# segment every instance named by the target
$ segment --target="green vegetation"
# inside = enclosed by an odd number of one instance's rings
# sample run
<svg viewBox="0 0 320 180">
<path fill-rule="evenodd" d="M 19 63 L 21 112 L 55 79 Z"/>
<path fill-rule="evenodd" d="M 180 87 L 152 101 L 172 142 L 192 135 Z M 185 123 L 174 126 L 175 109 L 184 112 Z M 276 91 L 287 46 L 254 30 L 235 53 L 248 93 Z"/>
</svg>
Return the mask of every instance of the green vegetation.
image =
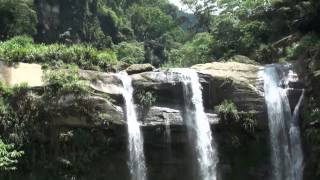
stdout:
<svg viewBox="0 0 320 180">
<path fill-rule="evenodd" d="M 30 168 L 35 169 L 40 168 L 44 171 L 39 174 L 39 178 L 43 172 L 45 176 L 54 179 L 60 178 L 62 173 L 66 176 L 72 176 L 79 175 L 89 163 L 94 162 L 92 159 L 97 158 L 105 149 L 101 144 L 108 144 L 107 138 L 95 131 L 97 136 L 91 136 L 93 132 L 85 129 L 78 129 L 66 131 L 64 127 L 60 127 L 57 124 L 60 119 L 66 118 L 66 114 L 74 113 L 81 118 L 87 118 L 93 121 L 102 123 L 105 119 L 103 114 L 95 107 L 94 101 L 89 99 L 90 91 L 88 82 L 81 79 L 78 74 L 79 69 L 76 66 L 65 65 L 54 69 L 47 69 L 43 78 L 48 85 L 42 88 L 31 88 L 26 84 L 17 85 L 11 88 L 0 83 L 0 127 L 1 131 L 0 148 L 0 178 L 11 179 L 16 175 Z M 2 172 L 2 170 L 7 171 L 16 170 L 18 167 L 20 171 L 16 173 Z M 59 166 L 67 167 L 65 169 L 55 168 Z M 65 150 L 68 146 L 68 151 Z"/>
<path fill-rule="evenodd" d="M 215 112 L 219 115 L 222 121 L 228 123 L 226 122 L 238 121 L 240 118 L 238 110 L 235 104 L 232 102 L 228 100 L 225 100 L 219 105 L 214 108 Z"/>
<path fill-rule="evenodd" d="M 190 41 L 186 43 L 181 47 L 175 51 L 171 52 L 169 59 L 170 59 L 169 64 L 175 64 L 176 66 L 187 67 L 196 64 L 201 63 L 205 63 L 213 61 L 210 56 L 209 51 L 210 53 L 210 47 L 213 42 L 211 37 L 209 33 L 199 33 Z"/>
<path fill-rule="evenodd" d="M 221 120 L 221 124 L 226 125 L 231 125 L 233 124 L 239 127 L 243 130 L 249 134 L 253 134 L 255 131 L 256 126 L 257 128 L 257 120 L 256 115 L 257 113 L 253 111 L 246 112 L 238 111 L 238 108 L 232 101 L 226 100 L 219 105 L 214 108 L 214 110 L 219 116 Z"/>
<path fill-rule="evenodd" d="M 130 64 L 136 64 L 143 63 L 145 60 L 145 52 L 143 44 L 136 41 L 132 42 L 123 42 L 119 44 L 116 46 L 115 47 L 118 59 L 122 62 L 124 62 Z"/>
<path fill-rule="evenodd" d="M 150 107 L 155 103 L 156 99 L 155 94 L 151 91 L 141 90 L 137 90 L 135 93 L 135 99 L 136 103 L 140 105 L 145 108 L 149 108 Z"/>
<path fill-rule="evenodd" d="M 110 71 L 113 67 L 117 65 L 117 61 L 115 53 L 110 50 L 99 51 L 91 46 L 89 45 L 78 45 L 78 44 L 70 46 L 59 44 L 46 45 L 42 44 L 34 44 L 32 38 L 25 36 L 18 36 L 7 41 L 0 43 L 0 60 L 9 63 L 21 62 L 30 63 L 36 63 L 53 65 L 61 61 L 67 64 L 75 64 L 84 69 L 99 70 Z"/>
<path fill-rule="evenodd" d="M 9 38 L 18 35 L 24 34 L 35 35 L 37 31 L 36 28 L 37 22 L 38 24 L 37 13 L 33 7 L 33 1 L 31 0 L 0 0 L 0 40 Z"/>
<path fill-rule="evenodd" d="M 139 90 L 135 90 L 134 95 L 134 99 L 136 104 L 138 104 L 141 109 L 142 114 L 142 119 L 144 119 L 148 113 L 150 109 L 151 106 L 157 101 L 157 97 L 153 91 L 141 89 L 137 89 Z"/>
<path fill-rule="evenodd" d="M 83 80 L 79 77 L 79 69 L 75 66 L 68 66 L 57 69 L 48 69 L 45 74 L 44 79 L 48 85 L 45 90 L 49 97 L 58 97 L 67 94 L 72 94 L 78 96 L 83 96 L 88 95 L 89 91 L 90 91 L 89 86 L 89 82 L 87 82 Z"/>
<path fill-rule="evenodd" d="M 17 35 L 28 35 L 33 37 L 37 42 L 29 41 L 24 46 L 21 41 L 11 40 L 1 43 L 0 59 L 10 63 L 19 61 L 40 63 L 49 62 L 54 64 L 58 61 L 62 61 L 67 64 L 76 63 L 80 68 L 106 71 L 111 69 L 119 63 L 150 63 L 156 66 L 173 67 L 189 66 L 200 63 L 224 60 L 236 55 L 243 55 L 261 63 L 266 63 L 289 60 L 297 56 L 303 50 L 302 46 L 309 46 L 303 43 L 308 40 L 302 36 L 306 33 L 313 32 L 316 37 L 319 29 L 315 24 L 318 16 L 317 10 L 320 6 L 316 0 L 298 0 L 294 1 L 282 0 L 248 0 L 244 1 L 232 0 L 182 0 L 195 14 L 189 14 L 182 12 L 166 0 L 160 0 L 152 1 L 148 0 L 122 1 L 98 0 L 94 1 L 84 0 L 78 2 L 53 0 L 49 2 L 26 0 L 1 0 L 0 11 L 0 40 L 7 40 Z M 283 38 L 289 35 L 301 33 L 301 46 L 291 41 L 282 43 Z M 46 11 L 42 11 L 42 7 L 47 7 Z M 45 45 L 40 43 L 49 43 Z"/>
<path fill-rule="evenodd" d="M 108 140 L 104 138 L 100 139 L 89 136 L 89 130 L 57 130 L 53 117 L 63 117 L 63 109 L 59 100 L 73 93 L 77 102 L 73 104 L 73 112 L 86 117 L 102 119 L 92 105 L 84 100 L 92 93 L 88 87 L 88 82 L 82 80 L 78 75 L 79 69 L 96 70 L 105 72 L 118 71 L 135 63 L 150 63 L 157 67 L 187 67 L 195 64 L 216 61 L 237 61 L 253 64 L 299 60 L 304 75 L 309 86 L 307 96 L 310 103 L 307 108 L 308 115 L 305 115 L 304 128 L 306 142 L 312 154 L 310 159 L 319 159 L 319 108 L 320 46 L 320 0 L 181 0 L 193 13 L 183 12 L 166 0 L 47 0 L 0 0 L 0 60 L 12 65 L 18 62 L 41 63 L 46 70 L 45 80 L 49 85 L 42 89 L 33 89 L 24 84 L 11 88 L 0 84 L 0 130 L 1 134 L 0 149 L 1 158 L 5 157 L 4 169 L 15 170 L 17 159 L 23 167 L 37 168 L 33 166 L 35 159 L 39 159 L 38 166 L 46 165 L 44 174 L 52 172 L 53 178 L 62 176 L 66 179 L 79 179 L 91 160 L 98 157 L 102 150 L 98 145 L 90 155 L 88 147 L 93 144 L 107 144 Z M 237 126 L 242 131 L 252 134 L 256 128 L 256 112 L 240 112 L 233 102 L 225 101 L 215 109 L 224 123 Z M 136 92 L 135 99 L 146 111 L 156 100 L 154 93 L 144 90 Z M 319 179 L 320 175 L 319 162 L 313 161 L 306 165 L 308 178 Z M 53 147 L 58 146 L 72 146 L 73 152 L 59 152 Z M 62 165 L 71 171 L 62 172 L 53 168 Z M 232 136 L 232 144 L 238 144 L 241 138 Z M 63 142 L 54 142 L 60 135 L 66 138 Z M 26 157 L 22 155 L 18 149 L 24 149 Z M 70 143 L 69 139 L 75 140 L 79 145 Z M 81 144 L 82 137 L 86 141 Z M 85 151 L 77 152 L 78 148 Z M 62 157 L 57 161 L 58 154 Z M 37 149 L 36 153 L 30 149 Z M 26 173 L 30 169 L 24 169 Z"/>
<path fill-rule="evenodd" d="M 10 171 L 18 169 L 16 167 L 16 166 L 18 162 L 18 159 L 24 154 L 23 151 L 18 151 L 16 150 L 14 145 L 12 144 L 5 144 L 0 137 L 0 171 Z"/>
</svg>

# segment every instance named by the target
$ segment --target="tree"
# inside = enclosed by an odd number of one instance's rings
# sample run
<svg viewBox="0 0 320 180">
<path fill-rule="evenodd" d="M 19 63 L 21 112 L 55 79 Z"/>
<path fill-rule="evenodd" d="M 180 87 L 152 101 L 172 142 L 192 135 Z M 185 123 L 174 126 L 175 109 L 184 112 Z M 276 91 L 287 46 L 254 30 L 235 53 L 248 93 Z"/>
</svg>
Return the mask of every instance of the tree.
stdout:
<svg viewBox="0 0 320 180">
<path fill-rule="evenodd" d="M 217 11 L 216 0 L 182 0 L 182 4 L 183 3 L 189 7 L 189 8 L 194 14 L 197 18 L 197 23 L 193 28 L 196 32 L 199 31 L 203 32 L 204 31 L 210 31 L 211 22 L 214 14 Z"/>
<path fill-rule="evenodd" d="M 211 57 L 210 52 L 210 47 L 213 42 L 212 36 L 208 33 L 198 33 L 192 40 L 186 43 L 178 50 L 177 51 L 173 50 L 170 55 L 174 57 L 169 57 L 170 62 L 168 63 L 176 66 L 180 66 L 187 67 L 196 64 L 201 63 L 205 63 L 209 62 L 213 60 Z"/>
<path fill-rule="evenodd" d="M 145 54 L 144 47 L 143 43 L 139 43 L 139 42 L 134 41 L 132 42 L 123 42 L 119 44 L 116 46 L 115 47 L 117 54 L 118 59 L 123 62 L 125 62 L 131 64 L 139 63 L 143 63 L 145 59 Z"/>
<path fill-rule="evenodd" d="M 133 6 L 131 10 L 131 24 L 135 34 L 140 41 L 149 40 L 158 38 L 163 34 L 171 29 L 174 25 L 173 21 L 171 16 L 167 15 L 157 7 L 149 7 L 137 6 Z"/>
<path fill-rule="evenodd" d="M 37 18 L 37 14 L 35 10 L 33 8 L 33 1 L 31 0 L 0 0 L 0 40 L 7 39 L 16 35 L 26 34 L 31 35 L 35 35 L 37 31 L 36 28 L 37 22 L 38 22 Z"/>
</svg>

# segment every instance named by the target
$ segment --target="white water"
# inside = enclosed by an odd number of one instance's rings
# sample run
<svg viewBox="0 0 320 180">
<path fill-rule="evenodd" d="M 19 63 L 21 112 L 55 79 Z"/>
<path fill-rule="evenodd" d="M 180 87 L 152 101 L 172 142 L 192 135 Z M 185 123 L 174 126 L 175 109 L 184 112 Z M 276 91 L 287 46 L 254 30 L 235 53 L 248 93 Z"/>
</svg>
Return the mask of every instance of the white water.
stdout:
<svg viewBox="0 0 320 180">
<path fill-rule="evenodd" d="M 197 162 L 198 160 L 200 178 L 197 180 L 217 180 L 217 173 L 216 166 L 217 168 L 218 159 L 216 145 L 212 136 L 209 122 L 204 111 L 202 96 L 202 89 L 197 72 L 191 69 L 174 69 L 174 72 L 180 73 L 182 75 L 181 80 L 182 80 L 185 100 L 186 114 L 185 116 L 189 135 L 194 142 L 195 148 L 197 155 Z"/>
<path fill-rule="evenodd" d="M 165 122 L 165 135 L 167 143 L 170 144 L 171 142 L 171 132 L 170 123 L 169 119 L 166 119 Z"/>
<path fill-rule="evenodd" d="M 273 169 L 273 180 L 302 180 L 303 174 L 303 155 L 301 146 L 300 131 L 298 124 L 300 106 L 303 99 L 304 94 L 303 92 L 292 116 L 286 89 L 282 88 L 280 83 L 286 83 L 283 85 L 287 85 L 290 73 L 287 66 L 276 66 L 274 65 L 266 67 L 263 74 L 265 95 L 268 112 L 270 134 L 271 150 L 271 154 Z"/>
<path fill-rule="evenodd" d="M 127 120 L 128 128 L 129 159 L 128 163 L 131 175 L 131 180 L 146 180 L 146 170 L 144 153 L 143 146 L 143 138 L 141 134 L 139 122 L 137 120 L 137 116 L 135 110 L 135 106 L 133 100 L 133 90 L 131 77 L 126 73 L 122 72 L 118 74 L 118 76 L 121 80 L 123 84 L 122 94 L 124 98 L 125 102 L 126 120 Z"/>
<path fill-rule="evenodd" d="M 300 114 L 299 113 L 300 107 L 302 102 L 304 98 L 304 89 L 299 100 L 294 110 L 294 111 L 291 124 L 289 133 L 290 135 L 290 140 L 292 148 L 292 174 L 293 180 L 302 180 L 303 178 L 303 166 L 304 168 L 303 159 L 303 154 L 300 136 L 299 119 Z"/>
</svg>

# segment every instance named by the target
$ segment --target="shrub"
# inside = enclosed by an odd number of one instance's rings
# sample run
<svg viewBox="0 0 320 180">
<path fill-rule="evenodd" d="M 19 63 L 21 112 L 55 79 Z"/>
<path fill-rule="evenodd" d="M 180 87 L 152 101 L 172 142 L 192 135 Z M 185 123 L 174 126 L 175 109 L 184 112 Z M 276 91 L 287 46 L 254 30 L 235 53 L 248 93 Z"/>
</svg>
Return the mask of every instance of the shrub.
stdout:
<svg viewBox="0 0 320 180">
<path fill-rule="evenodd" d="M 247 112 L 240 112 L 240 122 L 241 128 L 245 131 L 249 133 L 254 133 L 257 126 L 257 120 L 256 116 L 257 112 L 255 111 L 251 111 Z"/>
<path fill-rule="evenodd" d="M 60 44 L 45 45 L 43 44 L 34 44 L 32 38 L 25 36 L 17 36 L 7 41 L 0 43 L 0 60 L 4 61 L 8 63 L 20 62 L 31 63 L 54 64 L 61 61 L 67 64 L 74 64 L 78 65 L 81 69 L 97 70 L 101 70 L 108 71 L 112 70 L 117 63 L 117 59 L 115 53 L 111 50 L 107 49 L 102 51 L 99 51 L 95 48 L 89 45 L 83 45 L 79 44 L 68 46 Z"/>
<path fill-rule="evenodd" d="M 16 164 L 18 163 L 18 159 L 25 153 L 22 151 L 20 151 L 16 150 L 14 145 L 12 144 L 5 144 L 0 137 L 0 171 L 9 171 L 16 170 Z"/>
<path fill-rule="evenodd" d="M 219 105 L 214 108 L 215 112 L 218 113 L 219 116 L 224 123 L 229 123 L 235 121 L 239 121 L 240 118 L 239 113 L 236 106 L 233 102 L 229 100 L 226 100 L 222 102 L 223 103 Z"/>
<path fill-rule="evenodd" d="M 146 109 L 150 107 L 155 103 L 156 99 L 155 94 L 153 92 L 149 91 L 141 90 L 139 90 L 135 92 L 135 97 L 136 103 L 140 105 L 144 108 Z"/>
<path fill-rule="evenodd" d="M 89 86 L 87 81 L 82 80 L 79 76 L 79 69 L 75 66 L 70 66 L 70 65 L 63 68 L 55 69 L 50 69 L 45 72 L 44 79 L 48 86 L 46 90 L 46 92 L 47 96 L 52 97 L 59 97 L 62 95 L 69 94 L 71 93 L 77 96 L 82 96 L 88 94 L 89 90 Z"/>
</svg>

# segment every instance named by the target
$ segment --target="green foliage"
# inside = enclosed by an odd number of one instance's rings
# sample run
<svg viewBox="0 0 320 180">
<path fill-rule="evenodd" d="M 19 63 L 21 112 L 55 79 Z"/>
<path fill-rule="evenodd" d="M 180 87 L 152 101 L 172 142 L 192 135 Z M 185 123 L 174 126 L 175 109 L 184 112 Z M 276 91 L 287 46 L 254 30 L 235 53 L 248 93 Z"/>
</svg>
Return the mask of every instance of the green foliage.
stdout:
<svg viewBox="0 0 320 180">
<path fill-rule="evenodd" d="M 98 9 L 98 16 L 100 21 L 101 27 L 104 33 L 105 34 L 111 36 L 115 42 L 119 41 L 119 30 L 121 23 L 120 19 L 119 18 L 115 12 L 112 9 L 105 6 L 100 6 Z"/>
<path fill-rule="evenodd" d="M 156 98 L 155 94 L 151 91 L 141 90 L 137 90 L 135 93 L 135 100 L 137 104 L 141 105 L 144 109 L 148 109 L 149 108 L 156 102 Z"/>
<path fill-rule="evenodd" d="M 135 34 L 137 36 L 138 40 L 147 40 L 154 39 L 158 38 L 173 27 L 174 27 L 173 21 L 171 16 L 167 15 L 160 9 L 156 7 L 133 6 L 131 9 L 131 24 Z"/>
<path fill-rule="evenodd" d="M 5 95 L 0 98 L 1 105 L 0 112 L 0 119 L 1 127 L 4 131 L 1 134 L 5 139 L 7 141 L 15 144 L 21 146 L 25 143 L 29 141 L 29 133 L 33 128 L 34 119 L 39 113 L 39 102 L 36 96 L 31 93 L 30 89 L 26 83 L 22 83 L 13 87 L 5 87 L 6 90 L 0 92 Z"/>
<path fill-rule="evenodd" d="M 215 112 L 218 113 L 219 117 L 221 118 L 222 122 L 227 123 L 239 121 L 240 117 L 238 110 L 236 106 L 232 101 L 226 100 L 219 105 L 214 108 Z"/>
<path fill-rule="evenodd" d="M 119 61 L 124 62 L 130 64 L 134 64 L 143 63 L 145 60 L 145 54 L 144 47 L 143 43 L 139 43 L 139 42 L 134 41 L 132 42 L 123 42 L 115 46 L 116 53 L 119 60 Z"/>
<path fill-rule="evenodd" d="M 214 22 L 213 27 L 212 33 L 214 41 L 212 45 L 212 53 L 217 59 L 223 57 L 229 57 L 236 54 L 246 55 L 248 56 L 252 54 L 254 50 L 258 49 L 261 44 L 267 41 L 270 31 L 267 26 L 263 21 L 254 20 L 248 21 L 242 21 L 236 16 L 227 14 L 225 15 L 221 15 L 216 18 Z"/>
<path fill-rule="evenodd" d="M 33 1 L 31 0 L 0 0 L 0 40 L 2 39 L 6 39 L 14 36 L 24 34 L 33 35 L 37 32 L 36 28 L 37 22 L 37 14 L 35 10 L 33 8 Z"/>
<path fill-rule="evenodd" d="M 16 167 L 16 166 L 18 162 L 18 159 L 21 158 L 24 153 L 23 151 L 18 151 L 13 144 L 5 144 L 1 138 L 0 139 L 0 171 L 10 171 L 18 169 Z"/>
<path fill-rule="evenodd" d="M 288 59 L 294 59 L 294 60 L 298 58 L 306 52 L 314 50 L 318 48 L 320 48 L 320 36 L 314 33 L 310 33 L 302 38 L 297 44 L 294 44 L 290 47 L 288 47 L 287 52 Z"/>
<path fill-rule="evenodd" d="M 256 116 L 257 112 L 253 111 L 246 112 L 238 111 L 237 107 L 233 102 L 229 100 L 225 100 L 219 105 L 214 108 L 214 110 L 219 116 L 221 118 L 222 124 L 230 125 L 231 124 L 238 126 L 238 127 L 249 134 L 251 134 L 255 133 L 255 130 L 257 126 L 257 118 Z"/>
<path fill-rule="evenodd" d="M 34 44 L 32 38 L 25 36 L 17 36 L 7 41 L 0 43 L 0 60 L 8 63 L 21 62 L 31 63 L 54 64 L 59 61 L 61 61 L 67 64 L 77 64 L 81 68 L 85 69 L 110 71 L 117 63 L 116 54 L 111 50 L 99 51 L 91 46 L 87 45 L 80 45 L 80 44 L 68 46 L 59 44 L 46 45 L 42 44 Z"/>
<path fill-rule="evenodd" d="M 206 63 L 212 61 L 212 58 L 211 58 L 209 53 L 211 44 L 213 43 L 212 38 L 209 33 L 198 33 L 192 40 L 192 41 L 186 43 L 178 50 L 172 50 L 169 55 L 169 60 L 168 64 L 173 64 L 171 65 L 177 66 L 184 67 L 193 65 L 199 63 Z"/>
<path fill-rule="evenodd" d="M 46 90 L 46 95 L 47 93 L 49 97 L 59 97 L 63 95 L 69 94 L 73 94 L 77 96 L 82 96 L 87 95 L 90 89 L 89 90 L 89 85 L 87 81 L 82 80 L 79 76 L 79 69 L 75 66 L 68 66 L 63 68 L 55 69 L 50 69 L 45 72 L 44 80 L 45 80 L 48 85 L 47 89 Z"/>
</svg>

